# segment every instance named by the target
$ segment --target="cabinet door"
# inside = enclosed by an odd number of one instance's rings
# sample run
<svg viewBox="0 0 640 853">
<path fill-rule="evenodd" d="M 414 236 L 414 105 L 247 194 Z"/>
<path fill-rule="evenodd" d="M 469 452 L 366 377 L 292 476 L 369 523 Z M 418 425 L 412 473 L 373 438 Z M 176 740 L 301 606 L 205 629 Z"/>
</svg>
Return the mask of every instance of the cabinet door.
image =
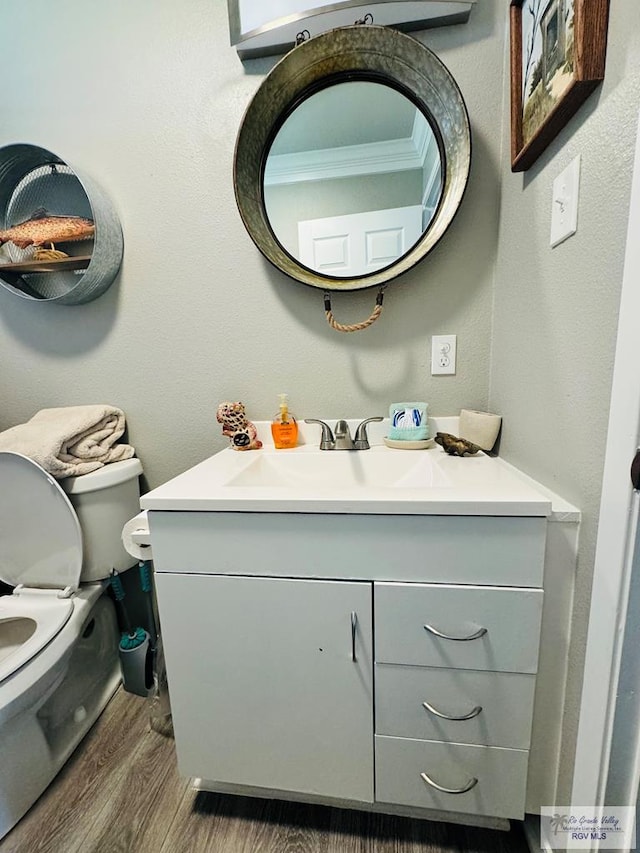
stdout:
<svg viewBox="0 0 640 853">
<path fill-rule="evenodd" d="M 179 766 L 182 774 L 216 782 L 330 796 L 368 802 L 373 802 L 373 752 L 371 587 L 370 583 L 194 575 L 165 574 L 156 576 Z"/>
</svg>

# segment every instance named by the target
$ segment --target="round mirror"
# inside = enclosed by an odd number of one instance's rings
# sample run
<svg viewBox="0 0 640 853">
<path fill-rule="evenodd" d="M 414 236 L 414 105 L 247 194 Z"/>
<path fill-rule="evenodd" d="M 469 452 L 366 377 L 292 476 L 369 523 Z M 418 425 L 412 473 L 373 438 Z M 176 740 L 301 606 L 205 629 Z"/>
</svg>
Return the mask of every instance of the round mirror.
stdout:
<svg viewBox="0 0 640 853">
<path fill-rule="evenodd" d="M 432 221 L 442 193 L 442 160 L 436 135 L 424 113 L 405 94 L 384 83 L 360 80 L 336 83 L 313 94 L 294 109 L 277 132 L 266 158 L 263 183 L 266 214 L 275 238 L 292 258 L 315 273 L 341 278 L 358 278 L 391 266 L 418 242 Z"/>
<path fill-rule="evenodd" d="M 386 27 L 355 26 L 337 29 L 301 44 L 284 57 L 265 79 L 248 108 L 238 135 L 234 165 L 234 181 L 237 203 L 246 228 L 261 252 L 278 268 L 298 281 L 327 290 L 352 290 L 385 284 L 421 260 L 443 236 L 459 205 L 467 183 L 470 163 L 469 121 L 462 96 L 450 73 L 431 51 L 411 37 Z"/>
</svg>

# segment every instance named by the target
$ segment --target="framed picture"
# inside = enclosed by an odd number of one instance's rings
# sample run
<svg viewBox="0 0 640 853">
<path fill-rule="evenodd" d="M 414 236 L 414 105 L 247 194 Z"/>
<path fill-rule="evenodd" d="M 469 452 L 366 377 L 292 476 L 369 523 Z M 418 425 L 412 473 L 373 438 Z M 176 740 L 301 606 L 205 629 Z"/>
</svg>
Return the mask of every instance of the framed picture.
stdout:
<svg viewBox="0 0 640 853">
<path fill-rule="evenodd" d="M 511 0 L 510 15 L 511 101 L 511 140 L 512 172 L 527 170 L 565 125 L 579 107 L 604 78 L 609 6 L 609 0 Z"/>
</svg>

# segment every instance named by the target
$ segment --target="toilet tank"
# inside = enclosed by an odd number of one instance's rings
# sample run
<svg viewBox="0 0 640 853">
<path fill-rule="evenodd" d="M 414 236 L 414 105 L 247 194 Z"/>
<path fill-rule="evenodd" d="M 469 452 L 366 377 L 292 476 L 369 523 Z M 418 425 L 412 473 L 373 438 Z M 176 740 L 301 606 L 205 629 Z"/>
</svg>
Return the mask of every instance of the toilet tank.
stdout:
<svg viewBox="0 0 640 853">
<path fill-rule="evenodd" d="M 69 498 L 79 519 L 83 537 L 83 565 L 80 579 L 82 583 L 95 581 L 108 577 L 113 569 L 121 573 L 136 564 L 136 560 L 124 550 L 121 537 L 124 524 L 140 511 L 139 502 L 140 492 L 138 479 L 143 469 L 138 458 L 108 464 L 94 472 L 77 477 L 63 479 L 59 482 Z"/>
</svg>

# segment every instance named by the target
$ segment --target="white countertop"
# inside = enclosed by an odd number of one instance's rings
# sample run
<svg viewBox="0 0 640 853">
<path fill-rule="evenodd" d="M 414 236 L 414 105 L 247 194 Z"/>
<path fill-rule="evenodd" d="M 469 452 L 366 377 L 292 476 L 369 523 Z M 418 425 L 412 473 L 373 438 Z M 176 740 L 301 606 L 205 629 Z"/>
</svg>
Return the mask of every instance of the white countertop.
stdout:
<svg viewBox="0 0 640 853">
<path fill-rule="evenodd" d="M 142 509 L 151 510 L 207 512 L 211 511 L 430 515 L 551 516 L 554 502 L 552 494 L 500 459 L 479 453 L 474 457 L 450 457 L 438 446 L 425 450 L 397 450 L 386 447 L 381 439 L 388 429 L 386 424 L 371 424 L 369 436 L 372 445 L 369 451 L 318 451 L 320 427 L 301 424 L 300 446 L 287 450 L 274 450 L 270 436 L 270 426 L 267 422 L 256 424 L 264 446 L 262 450 L 242 451 L 227 449 L 211 457 L 142 497 L 140 502 Z M 393 486 L 337 486 L 326 476 L 322 484 L 291 485 L 268 482 L 257 485 L 229 485 L 230 480 L 253 465 L 260 453 L 268 466 L 286 453 L 288 466 L 303 455 L 320 453 L 321 463 L 357 466 L 370 464 L 363 458 L 368 454 L 385 454 L 385 460 L 370 458 L 369 463 L 384 461 L 385 465 L 393 465 L 393 460 L 406 464 L 408 454 L 426 468 L 437 473 L 430 485 L 398 488 Z M 455 419 L 434 419 L 432 423 L 432 435 L 437 429 L 454 432 Z"/>
</svg>

